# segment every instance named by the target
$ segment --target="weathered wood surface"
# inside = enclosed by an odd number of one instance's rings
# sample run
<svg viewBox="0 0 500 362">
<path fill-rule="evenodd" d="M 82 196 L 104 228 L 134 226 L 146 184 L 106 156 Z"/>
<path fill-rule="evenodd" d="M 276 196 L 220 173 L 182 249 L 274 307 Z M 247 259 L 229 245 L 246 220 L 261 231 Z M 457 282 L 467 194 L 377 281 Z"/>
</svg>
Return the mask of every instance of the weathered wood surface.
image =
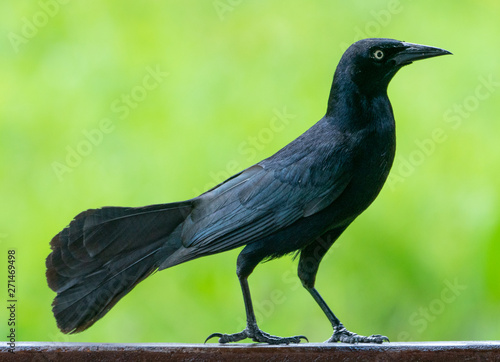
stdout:
<svg viewBox="0 0 500 362">
<path fill-rule="evenodd" d="M 4 343 L 0 351 L 0 361 L 152 361 L 312 361 L 462 361 L 466 360 L 481 361 L 500 361 L 500 341 L 464 341 L 450 342 L 422 342 L 371 344 L 360 344 L 354 345 L 339 343 L 334 344 L 316 343 L 305 343 L 297 345 L 281 346 L 274 346 L 259 344 L 233 344 L 229 345 L 209 344 L 175 344 L 169 343 L 131 344 L 52 343 L 48 342 L 17 342 L 14 353 L 9 352 Z"/>
</svg>

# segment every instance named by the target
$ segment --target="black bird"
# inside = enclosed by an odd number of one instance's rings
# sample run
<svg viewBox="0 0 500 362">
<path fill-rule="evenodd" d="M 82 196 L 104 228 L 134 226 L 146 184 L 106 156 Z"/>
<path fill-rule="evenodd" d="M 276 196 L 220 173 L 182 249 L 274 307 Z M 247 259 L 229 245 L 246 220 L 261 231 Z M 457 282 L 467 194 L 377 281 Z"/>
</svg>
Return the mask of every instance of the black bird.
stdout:
<svg viewBox="0 0 500 362">
<path fill-rule="evenodd" d="M 333 335 L 327 342 L 370 342 L 381 343 L 389 339 L 381 335 L 361 336 L 347 330 L 330 309 L 315 288 L 315 277 L 321 260 L 329 248 L 354 219 L 370 205 L 379 193 L 389 173 L 395 153 L 395 128 L 393 112 L 387 94 L 388 84 L 397 71 L 413 61 L 452 53 L 442 49 L 387 39 L 364 39 L 353 44 L 346 50 L 336 69 L 325 116 L 306 132 L 272 156 L 246 169 L 199 196 L 186 201 L 140 207 L 105 207 L 82 212 L 50 242 L 52 250 L 46 261 L 48 286 L 57 293 L 53 303 L 53 311 L 59 327 L 64 333 L 76 333 L 87 329 L 103 316 L 138 283 L 157 270 L 162 270 L 193 259 L 245 246 L 237 258 L 237 273 L 242 289 L 248 326 L 241 333 L 229 334 L 215 333 L 206 338 L 219 337 L 219 343 L 234 342 L 249 338 L 257 342 L 276 344 L 299 343 L 304 336 L 280 337 L 269 335 L 258 328 L 252 304 L 247 278 L 260 262 L 292 253 L 299 255 L 298 275 L 303 285 L 326 315 L 333 327 Z"/>
</svg>

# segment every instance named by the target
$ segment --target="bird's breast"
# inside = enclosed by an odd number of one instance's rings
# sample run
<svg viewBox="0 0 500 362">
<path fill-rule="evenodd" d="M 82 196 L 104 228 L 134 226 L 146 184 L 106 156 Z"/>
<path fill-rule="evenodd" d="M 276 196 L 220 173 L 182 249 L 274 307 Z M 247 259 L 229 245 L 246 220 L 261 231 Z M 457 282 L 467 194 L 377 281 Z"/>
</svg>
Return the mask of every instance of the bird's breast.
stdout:
<svg viewBox="0 0 500 362">
<path fill-rule="evenodd" d="M 381 190 L 388 176 L 394 160 L 395 152 L 395 134 L 393 129 L 388 128 L 381 132 L 371 132 L 363 137 L 353 164 L 353 176 L 351 182 L 343 196 L 348 200 L 351 200 L 352 208 L 354 213 L 359 213 L 366 209 L 374 200 Z"/>
</svg>

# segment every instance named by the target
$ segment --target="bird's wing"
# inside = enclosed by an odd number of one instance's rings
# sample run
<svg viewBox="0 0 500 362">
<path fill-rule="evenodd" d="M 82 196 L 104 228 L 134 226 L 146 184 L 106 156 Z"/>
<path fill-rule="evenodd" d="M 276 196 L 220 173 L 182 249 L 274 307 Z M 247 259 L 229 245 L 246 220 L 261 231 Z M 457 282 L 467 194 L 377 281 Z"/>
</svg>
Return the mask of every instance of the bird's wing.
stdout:
<svg viewBox="0 0 500 362">
<path fill-rule="evenodd" d="M 262 238 L 290 225 L 301 218 L 310 216 L 320 211 L 332 203 L 344 190 L 351 180 L 352 158 L 344 143 L 336 147 L 330 143 L 322 147 L 311 145 L 305 150 L 287 155 L 278 160 L 270 158 L 239 173 L 196 199 L 194 210 L 184 223 L 182 233 L 184 247 L 195 247 L 198 251 L 219 252 L 241 246 Z"/>
</svg>

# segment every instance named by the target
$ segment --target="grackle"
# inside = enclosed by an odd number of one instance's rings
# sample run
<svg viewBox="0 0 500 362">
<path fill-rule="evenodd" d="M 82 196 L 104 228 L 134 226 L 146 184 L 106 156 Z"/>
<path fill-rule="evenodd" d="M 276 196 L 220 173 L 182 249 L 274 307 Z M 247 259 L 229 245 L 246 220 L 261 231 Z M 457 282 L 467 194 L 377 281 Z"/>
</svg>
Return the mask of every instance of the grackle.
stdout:
<svg viewBox="0 0 500 362">
<path fill-rule="evenodd" d="M 392 108 L 387 95 L 388 84 L 398 70 L 414 61 L 452 53 L 442 49 L 394 40 L 377 38 L 361 40 L 351 45 L 344 53 L 335 71 L 325 116 L 303 134 L 270 157 L 244 170 L 197 197 L 186 201 L 138 207 L 106 207 L 84 211 L 50 241 L 52 250 L 46 261 L 48 286 L 57 293 L 53 303 L 53 311 L 59 328 L 65 333 L 76 333 L 87 329 L 103 316 L 138 283 L 153 273 L 194 259 L 244 246 L 237 259 L 237 274 L 242 290 L 248 326 L 242 332 L 231 334 L 212 333 L 207 339 L 218 337 L 220 343 L 235 342 L 250 337 L 253 341 L 274 344 L 299 343 L 305 336 L 279 337 L 262 332 L 257 325 L 247 279 L 259 262 L 294 253 L 299 256 L 298 275 L 303 285 L 323 311 L 333 327 L 333 335 L 327 342 L 380 343 L 389 339 L 381 335 L 362 336 L 347 330 L 327 305 L 315 288 L 315 277 L 321 260 L 329 248 L 354 219 L 370 205 L 379 193 L 389 173 L 395 155 L 395 126 Z"/>
</svg>

